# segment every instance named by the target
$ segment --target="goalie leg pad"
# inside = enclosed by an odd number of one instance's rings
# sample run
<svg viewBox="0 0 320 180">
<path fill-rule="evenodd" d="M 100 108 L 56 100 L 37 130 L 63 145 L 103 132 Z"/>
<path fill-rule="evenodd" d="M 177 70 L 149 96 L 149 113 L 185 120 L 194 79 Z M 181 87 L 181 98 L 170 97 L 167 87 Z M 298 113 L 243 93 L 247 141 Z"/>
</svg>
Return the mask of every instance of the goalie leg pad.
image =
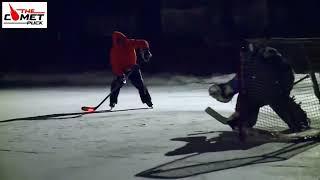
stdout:
<svg viewBox="0 0 320 180">
<path fill-rule="evenodd" d="M 308 118 L 306 114 L 299 104 L 296 103 L 293 98 L 289 97 L 283 97 L 285 98 L 280 98 L 279 100 L 269 106 L 278 114 L 278 115 L 288 126 L 292 132 L 299 132 L 310 128 L 310 123 Z"/>
</svg>

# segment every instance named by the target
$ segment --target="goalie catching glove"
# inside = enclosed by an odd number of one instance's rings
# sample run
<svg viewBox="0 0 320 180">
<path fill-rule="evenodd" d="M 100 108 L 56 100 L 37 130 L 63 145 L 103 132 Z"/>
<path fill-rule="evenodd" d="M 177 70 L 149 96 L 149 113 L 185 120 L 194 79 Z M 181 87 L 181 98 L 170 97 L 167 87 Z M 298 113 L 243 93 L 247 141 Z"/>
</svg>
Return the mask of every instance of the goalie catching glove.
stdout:
<svg viewBox="0 0 320 180">
<path fill-rule="evenodd" d="M 238 85 L 237 78 L 233 78 L 233 79 L 226 83 L 220 83 L 222 84 L 215 83 L 209 87 L 208 92 L 209 90 L 209 95 L 215 99 L 220 102 L 226 103 L 230 102 L 233 97 L 237 92 L 238 94 Z"/>
<path fill-rule="evenodd" d="M 234 89 L 229 85 L 231 84 L 214 84 L 209 87 L 209 95 L 218 101 L 221 102 L 225 103 L 230 102 L 233 97 L 235 93 Z"/>
</svg>

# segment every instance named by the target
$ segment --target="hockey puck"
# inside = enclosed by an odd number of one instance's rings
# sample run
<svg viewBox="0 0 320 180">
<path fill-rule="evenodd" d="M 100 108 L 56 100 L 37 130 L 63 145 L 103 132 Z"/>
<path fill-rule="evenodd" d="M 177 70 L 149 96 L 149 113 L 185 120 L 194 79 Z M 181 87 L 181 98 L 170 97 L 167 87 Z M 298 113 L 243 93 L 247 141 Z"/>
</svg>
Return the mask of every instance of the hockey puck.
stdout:
<svg viewBox="0 0 320 180">
<path fill-rule="evenodd" d="M 88 107 L 84 106 L 80 108 L 82 109 L 81 110 L 88 112 L 92 112 L 96 110 L 92 107 Z"/>
</svg>

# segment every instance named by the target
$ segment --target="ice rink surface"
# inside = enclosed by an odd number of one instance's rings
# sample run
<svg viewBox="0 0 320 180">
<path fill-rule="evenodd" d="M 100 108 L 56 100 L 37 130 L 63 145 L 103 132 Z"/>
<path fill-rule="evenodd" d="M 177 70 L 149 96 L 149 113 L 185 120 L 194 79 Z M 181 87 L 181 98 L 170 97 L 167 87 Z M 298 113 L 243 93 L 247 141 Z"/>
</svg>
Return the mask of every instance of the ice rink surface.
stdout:
<svg viewBox="0 0 320 180">
<path fill-rule="evenodd" d="M 135 110 L 89 114 L 78 116 L 44 116 L 52 114 L 81 112 L 80 106 L 97 105 L 108 93 L 107 87 L 69 87 L 14 89 L 6 89 L 0 90 L 0 121 L 17 119 L 13 121 L 0 123 L 0 180 L 121 180 L 155 178 L 174 178 L 205 180 L 244 180 L 251 179 L 268 180 L 272 179 L 283 180 L 320 180 L 320 146 L 316 143 L 304 143 L 296 144 L 290 143 L 260 142 L 243 144 L 239 143 L 229 127 L 220 124 L 203 111 L 209 105 L 225 115 L 232 114 L 236 99 L 227 104 L 222 104 L 209 97 L 207 92 L 208 84 L 190 84 L 183 85 L 149 86 L 155 109 L 139 109 Z M 148 107 L 141 103 L 137 92 L 131 85 L 121 89 L 118 106 L 114 110 L 121 110 Z M 108 109 L 107 101 L 100 109 Z"/>
</svg>

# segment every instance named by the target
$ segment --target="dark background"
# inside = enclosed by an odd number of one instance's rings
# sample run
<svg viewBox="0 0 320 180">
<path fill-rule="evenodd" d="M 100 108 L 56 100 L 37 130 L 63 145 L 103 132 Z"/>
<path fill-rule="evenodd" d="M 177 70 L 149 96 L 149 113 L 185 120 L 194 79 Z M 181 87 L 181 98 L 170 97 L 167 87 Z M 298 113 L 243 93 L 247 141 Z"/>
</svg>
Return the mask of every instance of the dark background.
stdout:
<svg viewBox="0 0 320 180">
<path fill-rule="evenodd" d="M 110 71 L 109 60 L 109 49 L 111 45 L 111 33 L 115 30 L 121 31 L 131 38 L 142 38 L 148 40 L 154 56 L 151 63 L 142 65 L 143 71 L 150 73 L 161 73 L 166 72 L 199 75 L 206 75 L 218 72 L 229 73 L 235 70 L 234 64 L 238 57 L 238 42 L 240 38 L 255 37 L 320 37 L 319 9 L 319 0 L 296 1 L 292 0 L 134 0 L 110 0 L 100 1 L 96 0 L 84 1 L 69 0 L 71 1 L 51 0 L 48 3 L 48 29 L 0 29 L 1 50 L 0 57 L 1 62 L 0 73 L 4 74 L 13 73 L 70 73 L 104 71 Z"/>
</svg>

